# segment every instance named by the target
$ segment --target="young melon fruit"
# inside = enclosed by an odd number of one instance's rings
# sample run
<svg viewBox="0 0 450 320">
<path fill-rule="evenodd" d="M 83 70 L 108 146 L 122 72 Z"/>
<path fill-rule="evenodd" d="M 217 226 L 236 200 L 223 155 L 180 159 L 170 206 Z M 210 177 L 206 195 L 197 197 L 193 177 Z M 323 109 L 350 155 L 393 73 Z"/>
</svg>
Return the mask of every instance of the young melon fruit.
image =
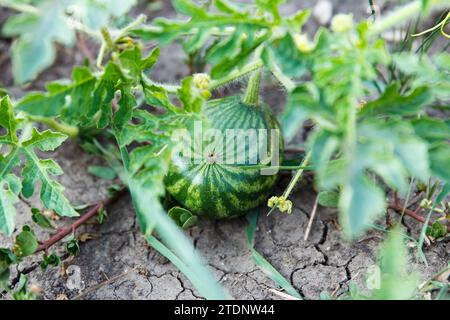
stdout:
<svg viewBox="0 0 450 320">
<path fill-rule="evenodd" d="M 199 119 L 190 121 L 187 125 L 185 139 L 189 135 L 190 142 L 187 155 L 174 154 L 171 163 L 168 174 L 165 180 L 167 191 L 182 205 L 196 215 L 219 219 L 232 217 L 244 214 L 249 210 L 258 207 L 267 200 L 277 179 L 277 174 L 262 175 L 260 167 L 272 164 L 278 165 L 281 160 L 282 140 L 278 123 L 271 111 L 266 105 L 262 105 L 246 103 L 238 96 L 232 96 L 226 98 L 211 100 L 205 104 Z M 265 143 L 255 143 L 255 133 L 263 140 L 265 131 Z M 218 134 L 212 137 L 206 133 L 209 129 Z M 195 129 L 202 128 L 201 134 Z M 279 162 L 274 163 L 274 159 Z"/>
</svg>

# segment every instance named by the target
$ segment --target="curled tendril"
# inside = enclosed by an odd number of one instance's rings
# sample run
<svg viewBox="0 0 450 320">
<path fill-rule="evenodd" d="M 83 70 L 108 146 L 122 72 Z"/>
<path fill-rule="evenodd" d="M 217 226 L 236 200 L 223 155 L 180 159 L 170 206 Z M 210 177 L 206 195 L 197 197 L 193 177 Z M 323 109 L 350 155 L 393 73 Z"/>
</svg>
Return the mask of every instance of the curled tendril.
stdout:
<svg viewBox="0 0 450 320">
<path fill-rule="evenodd" d="M 448 12 L 445 18 L 438 24 L 431 28 L 417 34 L 413 34 L 412 36 L 414 37 L 418 37 L 431 32 L 435 30 L 440 29 L 441 34 L 445 37 L 450 39 L 450 34 L 446 33 L 445 31 L 445 27 L 447 23 L 447 21 L 450 21 L 450 12 Z"/>
</svg>

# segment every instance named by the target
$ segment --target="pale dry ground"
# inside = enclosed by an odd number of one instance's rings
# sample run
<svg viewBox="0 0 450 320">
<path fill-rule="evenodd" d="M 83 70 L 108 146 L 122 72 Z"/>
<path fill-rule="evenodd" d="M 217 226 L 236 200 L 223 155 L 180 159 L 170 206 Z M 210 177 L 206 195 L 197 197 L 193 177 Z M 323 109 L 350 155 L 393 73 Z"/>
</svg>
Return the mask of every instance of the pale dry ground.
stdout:
<svg viewBox="0 0 450 320">
<path fill-rule="evenodd" d="M 83 296 L 88 299 L 197 299 L 199 295 L 183 275 L 169 262 L 148 246 L 139 232 L 129 196 L 124 196 L 109 211 L 109 217 L 103 225 L 89 225 L 81 228 L 77 234 L 90 234 L 94 239 L 82 244 L 80 255 L 63 263 L 68 272 L 62 275 L 60 268 L 51 268 L 43 273 L 35 263 L 41 257 L 31 257 L 20 264 L 18 271 L 26 273 L 35 284 L 44 289 L 43 298 L 53 299 L 62 293 L 71 298 L 98 284 L 118 275 L 117 279 Z M 345 290 L 350 282 L 364 284 L 365 269 L 375 263 L 375 257 L 382 234 L 372 231 L 353 244 L 343 241 L 335 222 L 336 214 L 333 210 L 320 208 L 308 241 L 304 241 L 303 237 L 314 199 L 310 184 L 306 182 L 298 187 L 293 198 L 295 209 L 291 215 L 276 213 L 268 217 L 262 213 L 259 220 L 255 246 L 306 298 L 317 298 L 322 290 L 332 294 L 338 288 Z M 277 287 L 255 266 L 247 246 L 245 232 L 245 216 L 231 221 L 204 221 L 201 226 L 190 229 L 187 234 L 213 271 L 235 299 L 264 299 L 277 298 L 268 289 Z M 99 162 L 84 154 L 75 143 L 69 143 L 56 156 L 66 173 L 60 180 L 67 188 L 67 194 L 74 204 L 95 202 L 105 197 L 105 188 L 107 184 L 89 175 L 84 168 Z M 446 266 L 450 253 L 450 245 L 447 240 L 427 248 L 426 253 L 429 263 L 428 269 L 422 264 L 417 265 L 424 280 Z M 20 224 L 29 223 L 29 205 L 21 201 L 18 206 Z M 413 236 L 417 236 L 420 225 L 406 217 L 406 224 Z M 0 240 L 0 246 L 8 244 L 9 240 L 2 236 Z M 38 232 L 39 239 L 48 238 L 48 233 Z M 17 271 L 14 271 L 11 280 L 17 280 Z M 398 218 L 398 214 L 392 214 L 391 218 Z M 32 203 L 38 203 L 33 198 Z M 134 268 L 130 273 L 125 272 Z"/>
<path fill-rule="evenodd" d="M 81 244 L 81 255 L 64 261 L 65 272 L 61 272 L 61 268 L 50 268 L 43 273 L 36 263 L 40 257 L 27 258 L 11 276 L 11 283 L 17 281 L 18 272 L 26 273 L 32 282 L 43 289 L 43 298 L 48 299 L 63 297 L 73 298 L 82 292 L 85 299 L 200 299 L 199 295 L 186 278 L 169 262 L 146 244 L 139 232 L 129 196 L 125 196 L 109 210 L 109 217 L 103 225 L 90 225 L 82 227 L 77 233 L 93 235 L 94 239 Z M 256 248 L 307 298 L 318 298 L 321 291 L 339 294 L 352 282 L 364 285 L 364 269 L 374 264 L 378 246 L 383 235 L 378 232 L 371 232 L 352 245 L 343 240 L 335 222 L 337 216 L 334 210 L 319 208 L 309 240 L 304 242 L 303 237 L 315 197 L 311 183 L 299 185 L 293 197 L 295 209 L 292 215 L 274 214 L 269 217 L 260 216 L 256 238 Z M 278 298 L 268 290 L 277 286 L 256 267 L 247 246 L 245 232 L 246 221 L 244 217 L 228 221 L 204 221 L 201 226 L 190 229 L 187 234 L 220 281 L 235 299 L 267 299 Z M 70 142 L 54 155 L 66 173 L 59 179 L 66 188 L 69 199 L 75 204 L 94 203 L 106 197 L 107 182 L 94 178 L 86 172 L 87 166 L 102 163 L 98 159 L 85 155 L 75 142 Z M 155 78 L 162 81 L 176 81 L 188 72 L 182 61 L 182 52 L 179 46 L 162 49 L 161 59 L 152 73 Z M 450 245 L 448 240 L 426 248 L 429 267 L 412 262 L 411 266 L 417 266 L 423 279 L 427 279 L 447 265 L 450 255 Z M 45 72 L 30 88 L 41 88 L 45 81 L 68 76 L 71 65 L 82 61 L 82 55 L 75 50 L 64 50 L 56 66 Z M 334 11 L 354 12 L 356 16 L 362 16 L 367 8 L 361 1 L 331 1 L 340 5 Z M 30 205 L 41 206 L 35 198 L 26 203 L 22 201 L 18 203 L 18 231 L 24 223 L 32 223 L 30 217 Z M 264 91 L 265 98 L 275 107 L 282 105 L 282 94 L 276 87 L 267 86 Z M 7 71 L 2 77 L 2 83 L 8 86 L 17 98 L 23 95 L 24 89 L 11 86 L 10 76 Z M 407 217 L 404 222 L 412 236 L 417 237 L 420 230 L 419 224 Z M 290 12 L 301 5 L 309 5 L 316 1 L 291 1 L 284 10 Z M 166 2 L 164 10 L 153 14 L 169 16 L 173 14 Z M 10 239 L 0 236 L 0 247 L 10 244 Z M 46 239 L 50 234 L 38 232 L 39 239 Z M 279 194 L 287 183 L 285 179 L 280 182 Z M 6 51 L 8 44 L 1 42 L 1 51 Z M 390 213 L 392 218 L 398 218 L 398 214 Z M 59 221 L 60 226 L 71 221 Z M 308 27 L 313 30 L 317 27 L 312 24 Z M 9 70 L 7 63 L 2 70 Z"/>
</svg>

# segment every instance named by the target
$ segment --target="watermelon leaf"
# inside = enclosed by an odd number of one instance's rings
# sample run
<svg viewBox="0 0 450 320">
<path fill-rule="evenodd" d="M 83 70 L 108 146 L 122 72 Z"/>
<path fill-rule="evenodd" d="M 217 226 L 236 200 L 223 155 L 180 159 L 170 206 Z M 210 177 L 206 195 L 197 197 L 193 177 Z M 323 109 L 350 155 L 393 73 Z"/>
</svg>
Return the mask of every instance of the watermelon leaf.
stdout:
<svg viewBox="0 0 450 320">
<path fill-rule="evenodd" d="M 64 187 L 50 176 L 63 174 L 61 169 L 52 159 L 40 159 L 35 150 L 44 152 L 52 151 L 61 145 L 66 139 L 66 135 L 48 130 L 41 132 L 33 127 L 27 136 L 27 130 L 23 128 L 24 123 L 22 119 L 15 116 L 10 98 L 6 96 L 0 100 L 0 126 L 7 131 L 0 139 L 0 145 L 8 146 L 11 150 L 4 156 L 0 156 L 0 183 L 5 190 L 0 197 L 0 230 L 9 235 L 13 232 L 15 225 L 14 219 L 15 215 L 14 203 L 17 202 L 20 190 L 25 197 L 33 196 L 35 183 L 40 182 L 41 186 L 40 199 L 47 209 L 54 210 L 58 215 L 72 217 L 79 216 L 63 193 Z M 12 172 L 17 167 L 22 167 L 22 181 Z M 21 165 L 20 156 L 24 156 L 25 164 Z"/>
<path fill-rule="evenodd" d="M 10 37 L 17 37 L 11 48 L 14 80 L 18 84 L 22 84 L 36 78 L 38 74 L 53 64 L 56 56 L 55 42 L 71 48 L 76 41 L 74 24 L 71 19 L 78 19 L 92 34 L 108 23 L 109 17 L 119 17 L 125 13 L 135 4 L 136 0 L 127 1 L 109 0 L 96 1 L 85 0 L 79 1 L 71 0 L 67 1 L 45 0 L 28 5 L 30 9 L 17 15 L 12 16 L 7 20 L 2 29 L 3 34 Z M 5 1 L 3 5 L 9 6 L 9 1 Z"/>
</svg>

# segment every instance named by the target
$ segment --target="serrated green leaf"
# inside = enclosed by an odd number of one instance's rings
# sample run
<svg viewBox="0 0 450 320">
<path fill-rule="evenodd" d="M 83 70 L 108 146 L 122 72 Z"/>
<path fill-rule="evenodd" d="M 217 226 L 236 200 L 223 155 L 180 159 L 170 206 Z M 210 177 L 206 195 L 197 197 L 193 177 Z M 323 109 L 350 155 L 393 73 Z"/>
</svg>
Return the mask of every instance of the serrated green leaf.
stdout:
<svg viewBox="0 0 450 320">
<path fill-rule="evenodd" d="M 59 214 L 65 216 L 77 216 L 78 214 L 72 207 L 63 194 L 63 187 L 57 182 L 51 179 L 49 175 L 58 175 L 63 173 L 61 169 L 52 159 L 40 160 L 35 152 L 35 148 L 41 151 L 52 151 L 59 146 L 66 140 L 67 136 L 63 134 L 50 131 L 39 132 L 36 128 L 32 128 L 30 137 L 19 143 L 18 130 L 19 121 L 15 118 L 12 105 L 9 98 L 5 97 L 0 102 L 0 126 L 7 129 L 7 134 L 0 138 L 0 144 L 5 144 L 9 145 L 10 151 L 4 156 L 0 156 L 0 184 L 5 188 L 5 192 L 0 196 L 0 230 L 8 234 L 12 233 L 14 226 L 14 219 L 15 211 L 13 205 L 17 200 L 17 196 L 20 191 L 20 186 L 22 183 L 22 192 L 24 196 L 29 197 L 34 193 L 34 184 L 39 181 L 41 185 L 40 197 L 45 206 L 49 209 L 54 210 Z M 14 168 L 21 165 L 20 159 L 20 155 L 24 155 L 25 163 L 22 170 L 22 182 L 16 177 L 10 174 Z"/>
<path fill-rule="evenodd" d="M 137 2 L 136 0 L 125 0 L 127 1 L 119 0 L 73 0 L 69 2 L 70 4 L 69 9 L 74 12 L 76 17 L 83 22 L 86 26 L 92 30 L 97 30 L 109 24 L 111 17 L 120 17 L 126 14 Z"/>
<path fill-rule="evenodd" d="M 172 111 L 176 111 L 177 110 L 175 105 L 173 105 L 169 98 L 168 94 L 166 90 L 160 86 L 152 84 L 150 85 L 146 85 L 144 89 L 144 95 L 147 103 L 153 106 L 166 108 L 167 109 Z"/>
<path fill-rule="evenodd" d="M 450 192 L 450 182 L 446 182 L 448 183 L 445 183 L 440 192 L 436 198 L 436 203 L 438 203 L 442 202 L 445 198 Z"/>
<path fill-rule="evenodd" d="M 159 55 L 159 49 L 155 49 L 144 59 L 142 59 L 142 54 L 141 50 L 137 47 L 133 47 L 120 53 L 119 58 L 122 70 L 127 70 L 127 75 L 133 82 L 133 80 L 139 83 L 141 78 L 142 72 L 145 68 L 150 68 L 156 62 Z"/>
<path fill-rule="evenodd" d="M 19 200 L 18 195 L 20 191 L 20 181 L 17 177 L 12 174 L 8 174 L 0 179 L 0 189 L 2 190 L 0 193 L 0 231 L 4 233 L 9 236 L 13 233 L 15 226 L 15 221 L 16 211 L 14 205 Z M 13 160 L 18 162 L 18 159 Z"/>
<path fill-rule="evenodd" d="M 152 68 L 159 58 L 160 54 L 160 50 L 158 47 L 154 49 L 141 61 L 141 67 L 142 71 Z"/>
<path fill-rule="evenodd" d="M 198 17 L 200 18 L 204 17 L 208 14 L 207 13 L 204 8 L 201 7 L 197 5 L 193 2 L 189 0 L 173 0 L 172 3 L 177 12 L 190 16 L 194 17 Z"/>
<path fill-rule="evenodd" d="M 14 247 L 14 252 L 20 257 L 25 257 L 30 255 L 34 253 L 38 247 L 38 243 L 36 238 L 34 234 L 29 227 L 25 226 L 21 232 L 16 236 L 16 239 Z"/>
<path fill-rule="evenodd" d="M 58 215 L 70 217 L 80 216 L 73 208 L 69 201 L 63 194 L 64 187 L 56 181 L 51 179 L 49 175 L 61 174 L 62 171 L 55 161 L 49 159 L 43 160 L 37 158 L 33 151 L 27 150 L 24 154 L 27 160 L 26 164 L 22 170 L 23 182 L 23 193 L 25 197 L 30 197 L 34 192 L 34 186 L 37 181 L 41 182 L 40 198 L 47 209 L 54 210 Z"/>
<path fill-rule="evenodd" d="M 440 221 L 436 220 L 432 225 L 427 227 L 426 233 L 427 235 L 432 237 L 435 239 L 437 239 L 445 237 L 447 233 L 447 227 L 440 223 Z"/>
<path fill-rule="evenodd" d="M 429 162 L 428 148 L 427 143 L 414 135 L 414 130 L 410 124 L 406 122 L 394 121 L 387 121 L 381 122 L 376 119 L 371 119 L 361 123 L 358 129 L 358 135 L 367 140 L 363 145 L 365 145 L 365 150 L 361 151 L 360 158 L 360 163 L 368 167 L 379 168 L 387 173 L 390 172 L 393 180 L 399 180 L 393 176 L 401 172 L 403 176 L 406 175 L 400 171 L 407 170 L 411 175 L 424 180 L 428 179 L 430 160 Z M 374 151 L 371 157 L 366 156 L 370 150 Z M 399 168 L 404 166 L 404 170 Z M 395 187 L 401 188 L 399 185 Z"/>
<path fill-rule="evenodd" d="M 0 100 L 0 126 L 2 127 L 7 131 L 5 135 L 0 136 L 0 143 L 2 143 L 2 139 L 5 142 L 12 142 L 14 143 L 18 141 L 17 134 L 16 136 L 16 131 L 18 128 L 19 121 L 15 118 L 14 113 L 14 109 L 11 101 L 7 95 Z"/>
<path fill-rule="evenodd" d="M 272 44 L 270 49 L 276 62 L 280 65 L 282 70 L 284 74 L 290 77 L 300 77 L 307 71 L 307 67 L 310 62 L 308 54 L 301 52 L 296 45 L 292 35 L 289 33 L 283 37 L 275 40 Z"/>
<path fill-rule="evenodd" d="M 211 30 L 206 29 L 202 29 L 197 33 L 189 38 L 186 42 L 184 46 L 184 50 L 189 54 L 193 54 L 202 48 L 209 38 L 211 33 Z"/>
<path fill-rule="evenodd" d="M 117 104 L 119 108 L 115 113 L 113 117 L 113 122 L 116 127 L 120 129 L 121 128 L 130 121 L 133 113 L 133 109 L 136 105 L 136 101 L 134 96 L 132 92 L 131 93 L 131 88 L 123 88 L 121 92 L 121 97 Z"/>
<path fill-rule="evenodd" d="M 414 293 L 418 284 L 418 278 L 416 273 L 408 271 L 408 252 L 400 229 L 397 227 L 389 233 L 388 237 L 383 243 L 378 258 L 378 265 L 381 273 L 380 278 L 380 287 L 372 292 L 371 299 L 394 300 L 402 300 L 414 298 Z"/>
<path fill-rule="evenodd" d="M 320 191 L 318 195 L 318 203 L 322 206 L 326 207 L 337 208 L 338 206 L 339 197 L 339 193 L 338 192 L 330 191 Z"/>
<path fill-rule="evenodd" d="M 318 117 L 323 118 L 319 121 L 333 123 L 333 114 L 325 108 L 317 101 L 317 97 L 315 97 L 314 88 L 306 86 L 298 86 L 289 94 L 287 104 L 280 117 L 283 130 L 283 134 L 286 142 L 291 141 L 298 133 L 306 120 L 313 116 L 315 120 L 319 120 Z"/>
<path fill-rule="evenodd" d="M 318 176 L 318 181 L 321 188 L 326 189 L 331 189 L 337 186 L 335 184 L 341 181 L 341 176 L 339 175 L 333 169 L 333 174 L 326 174 L 330 172 L 326 169 L 332 164 L 330 160 L 338 148 L 340 143 L 339 138 L 332 133 L 324 130 L 315 132 L 311 137 L 310 136 L 309 145 L 311 152 L 311 156 L 312 162 L 316 169 Z"/>
<path fill-rule="evenodd" d="M 6 289 L 8 285 L 10 272 L 9 273 L 10 266 L 11 264 L 16 263 L 18 259 L 17 257 L 11 250 L 3 248 L 0 248 L 0 286 L 4 289 Z"/>
<path fill-rule="evenodd" d="M 385 196 L 381 189 L 372 183 L 364 173 L 358 173 L 352 175 L 351 179 L 342 188 L 339 199 L 340 221 L 346 236 L 352 239 L 358 236 L 369 227 L 369 224 L 381 215 L 385 209 Z"/>
<path fill-rule="evenodd" d="M 119 17 L 125 14 L 130 8 L 136 4 L 136 0 L 123 1 L 117 0 L 70 0 L 66 1 L 52 0 L 43 0 L 32 3 L 34 11 L 30 10 L 11 17 L 6 22 L 2 30 L 5 35 L 19 37 L 11 47 L 14 79 L 17 83 L 21 84 L 34 79 L 43 70 L 53 64 L 56 54 L 55 42 L 70 47 L 75 43 L 75 32 L 72 19 L 79 21 L 89 30 L 93 33 L 109 23 L 110 17 Z"/>
<path fill-rule="evenodd" d="M 67 252 L 71 255 L 76 256 L 80 253 L 80 247 L 79 242 L 75 239 L 71 239 L 65 243 L 65 248 Z"/>
<path fill-rule="evenodd" d="M 192 214 L 189 210 L 179 207 L 172 207 L 168 212 L 168 216 L 173 219 L 174 222 L 180 227 L 184 229 L 186 229 L 192 226 L 197 222 L 198 218 Z"/>
<path fill-rule="evenodd" d="M 55 254 L 53 253 L 48 256 L 45 254 L 44 253 L 43 260 L 40 264 L 41 269 L 44 271 L 48 268 L 49 265 L 54 266 L 59 266 L 61 261 L 61 259 Z"/>
<path fill-rule="evenodd" d="M 116 64 L 109 62 L 106 66 L 103 74 L 98 81 L 95 87 L 93 94 L 93 101 L 92 99 L 93 106 L 97 106 L 95 113 L 100 112 L 100 118 L 96 124 L 98 128 L 105 128 L 111 121 L 113 115 L 113 111 L 111 105 L 112 100 L 114 99 L 117 88 L 116 87 L 117 82 L 123 80 L 124 76 L 121 70 Z"/>
<path fill-rule="evenodd" d="M 3 32 L 8 35 L 18 35 L 21 37 L 14 42 L 11 48 L 12 52 L 13 72 L 15 81 L 20 84 L 33 79 L 43 70 L 52 64 L 56 55 L 56 50 L 53 43 L 58 42 L 67 46 L 73 45 L 75 41 L 75 36 L 66 18 L 64 5 L 59 1 L 47 0 L 40 3 L 37 14 L 31 13 L 23 13 L 18 16 L 14 16 L 6 22 Z"/>
<path fill-rule="evenodd" d="M 429 152 L 430 160 L 430 167 L 434 175 L 435 175 L 447 182 L 450 182 L 450 145 L 445 142 L 441 142 L 430 146 Z"/>
<path fill-rule="evenodd" d="M 450 60 L 448 52 L 443 52 L 433 57 L 430 57 L 426 55 L 415 55 L 417 54 L 403 52 L 402 54 L 393 54 L 393 61 L 400 71 L 411 77 L 411 86 L 415 87 L 426 86 L 430 88 L 434 97 L 441 100 L 448 100 L 450 96 L 450 83 L 448 80 L 448 73 L 450 69 L 449 64 L 445 62 Z"/>
<path fill-rule="evenodd" d="M 235 4 L 230 2 L 227 0 L 214 0 L 215 7 L 220 11 L 227 14 L 238 15 L 242 15 L 243 13 Z"/>
<path fill-rule="evenodd" d="M 30 139 L 26 140 L 27 141 L 22 142 L 22 147 L 31 149 L 36 148 L 42 151 L 53 151 L 63 143 L 67 138 L 67 136 L 61 133 L 55 132 L 50 131 L 52 130 L 48 130 L 41 132 L 37 131 L 37 129 L 33 127 L 32 132 Z"/>
<path fill-rule="evenodd" d="M 93 116 L 98 109 L 94 102 L 89 98 L 94 90 L 96 82 L 96 78 L 92 76 L 74 82 L 69 85 L 48 86 L 48 93 L 31 93 L 27 95 L 17 103 L 17 108 L 32 115 L 47 117 L 59 117 L 67 120 L 65 113 L 73 116 L 68 122 L 75 125 L 79 120 L 75 122 L 75 115 L 88 115 Z"/>
<path fill-rule="evenodd" d="M 411 123 L 413 127 L 416 134 L 423 139 L 431 143 L 447 140 L 450 136 L 450 124 L 445 122 L 444 120 L 433 118 L 426 117 L 422 117 L 418 119 L 414 119 Z"/>
<path fill-rule="evenodd" d="M 226 38 L 222 41 L 215 44 L 208 48 L 207 52 L 205 56 L 205 60 L 210 63 L 214 63 L 214 64 L 218 63 L 227 55 L 232 56 L 236 56 L 239 52 L 242 46 L 243 42 L 242 34 L 237 32 Z"/>
<path fill-rule="evenodd" d="M 40 210 L 36 208 L 32 208 L 31 210 L 32 216 L 32 220 L 38 225 L 43 228 L 48 229 L 54 229 L 56 228 L 53 223 L 49 218 L 42 214 Z"/>
<path fill-rule="evenodd" d="M 361 109 L 361 113 L 363 116 L 372 115 L 402 115 L 402 116 L 418 114 L 428 103 L 432 101 L 432 91 L 427 87 L 421 87 L 415 88 L 409 95 L 403 95 L 399 94 L 400 88 L 400 83 L 394 83 L 388 86 L 381 97 L 368 103 Z"/>
<path fill-rule="evenodd" d="M 107 180 L 113 180 L 117 177 L 117 173 L 110 167 L 100 166 L 89 166 L 88 168 L 88 172 L 100 178 Z"/>
<path fill-rule="evenodd" d="M 311 10 L 309 9 L 304 9 L 306 10 L 301 10 L 296 13 L 292 16 L 287 19 L 287 23 L 289 24 L 290 30 L 294 34 L 301 31 L 302 28 L 309 18 L 311 14 Z"/>
<path fill-rule="evenodd" d="M 7 89 L 0 87 L 0 98 L 5 98 L 3 97 L 8 96 L 9 93 Z"/>
<path fill-rule="evenodd" d="M 211 78 L 215 79 L 223 77 L 228 74 L 233 70 L 242 66 L 248 61 L 254 51 L 263 43 L 271 37 L 268 33 L 251 40 L 254 41 L 248 41 L 242 45 L 242 47 L 239 53 L 233 57 L 227 56 L 222 59 L 222 61 L 214 66 L 211 71 Z"/>
<path fill-rule="evenodd" d="M 283 4 L 286 0 L 256 0 L 256 4 L 259 8 L 272 14 L 273 17 L 276 23 L 280 20 L 279 5 Z"/>
</svg>

